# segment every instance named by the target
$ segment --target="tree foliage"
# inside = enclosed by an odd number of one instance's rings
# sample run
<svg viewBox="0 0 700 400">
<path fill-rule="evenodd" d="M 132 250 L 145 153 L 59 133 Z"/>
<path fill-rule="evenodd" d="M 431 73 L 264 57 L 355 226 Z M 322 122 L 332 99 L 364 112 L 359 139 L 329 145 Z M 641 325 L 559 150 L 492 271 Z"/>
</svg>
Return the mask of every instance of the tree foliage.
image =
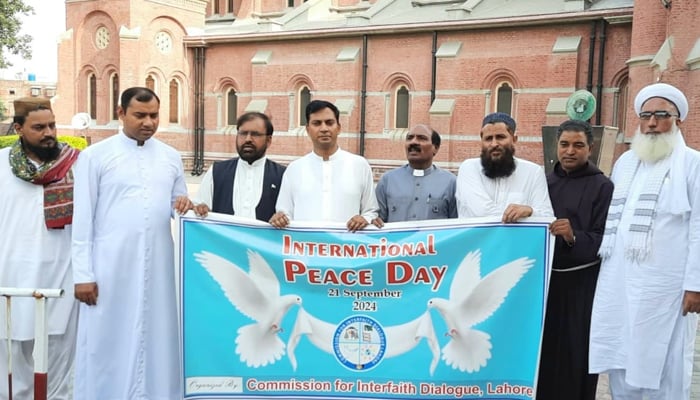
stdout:
<svg viewBox="0 0 700 400">
<path fill-rule="evenodd" d="M 31 50 L 30 46 L 32 37 L 26 34 L 20 35 L 21 24 L 20 15 L 26 15 L 33 14 L 33 9 L 30 5 L 24 4 L 23 0 L 0 0 L 0 68 L 6 68 L 12 65 L 6 58 L 7 53 L 18 55 L 25 59 L 31 59 Z"/>
</svg>

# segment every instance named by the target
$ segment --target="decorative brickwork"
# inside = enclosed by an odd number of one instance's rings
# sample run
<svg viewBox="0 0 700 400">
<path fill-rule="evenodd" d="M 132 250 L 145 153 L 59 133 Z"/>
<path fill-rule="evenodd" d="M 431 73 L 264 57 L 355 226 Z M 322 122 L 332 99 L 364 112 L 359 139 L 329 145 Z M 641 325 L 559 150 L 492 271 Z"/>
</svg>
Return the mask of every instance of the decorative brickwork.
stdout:
<svg viewBox="0 0 700 400">
<path fill-rule="evenodd" d="M 465 158 L 478 156 L 481 117 L 497 108 L 498 87 L 505 82 L 512 91 L 512 114 L 518 123 L 517 156 L 542 163 L 541 126 L 559 124 L 567 115 L 545 113 L 551 99 L 565 98 L 576 90 L 590 88 L 600 101 L 600 114 L 592 117 L 603 125 L 625 126 L 624 136 L 632 136 L 636 123 L 631 98 L 643 86 L 658 79 L 680 86 L 689 95 L 691 110 L 697 110 L 700 90 L 700 73 L 683 64 L 700 36 L 697 29 L 698 3 L 694 0 L 674 0 L 672 9 L 664 9 L 658 1 L 631 2 L 613 9 L 593 8 L 598 2 L 582 2 L 592 8 L 579 11 L 564 10 L 565 0 L 531 0 L 521 15 L 512 10 L 485 11 L 484 1 L 467 13 L 450 11 L 460 4 L 447 2 L 431 5 L 404 3 L 405 13 L 398 13 L 399 4 L 343 0 L 300 3 L 289 9 L 286 0 L 238 0 L 233 8 L 240 11 L 233 23 L 217 21 L 212 5 L 202 1 L 95 0 L 66 3 L 68 33 L 59 44 L 59 73 L 57 111 L 59 123 L 66 127 L 74 113 L 86 112 L 89 72 L 97 76 L 97 116 L 92 141 L 116 132 L 117 123 L 111 117 L 110 74 L 118 73 L 120 89 L 143 84 L 150 73 L 161 99 L 161 131 L 158 136 L 178 148 L 186 159 L 193 157 L 195 96 L 198 87 L 193 72 L 198 64 L 203 66 L 204 163 L 233 156 L 235 126 L 228 126 L 227 91 L 235 89 L 238 116 L 260 99 L 276 128 L 269 154 L 272 158 L 286 163 L 310 150 L 311 145 L 299 123 L 300 87 L 309 86 L 311 98 L 343 103 L 341 147 L 365 155 L 377 172 L 403 163 L 402 131 L 394 129 L 397 84 L 409 88 L 409 126 L 427 122 L 442 134 L 443 144 L 435 161 L 454 172 Z M 648 63 L 669 36 L 673 36 L 672 56 L 666 71 Z M 110 40 L 103 50 L 94 45 L 97 27 L 107 27 Z M 174 98 L 179 100 L 180 122 L 168 123 L 168 111 Z M 683 127 L 685 133 L 700 129 L 700 116 L 692 114 Z M 449 111 L 431 113 L 432 98 L 445 100 Z M 164 36 L 165 31 L 173 41 L 168 53 L 157 49 Z M 176 98 L 168 92 L 173 78 L 180 84 Z M 685 135 L 691 146 L 700 146 L 700 135 Z M 195 59 L 194 46 L 204 47 L 204 59 Z M 445 55 L 433 60 L 433 53 L 447 43 Z M 221 0 L 217 8 L 224 14 L 229 2 Z M 555 43 L 577 47 L 555 51 Z"/>
</svg>

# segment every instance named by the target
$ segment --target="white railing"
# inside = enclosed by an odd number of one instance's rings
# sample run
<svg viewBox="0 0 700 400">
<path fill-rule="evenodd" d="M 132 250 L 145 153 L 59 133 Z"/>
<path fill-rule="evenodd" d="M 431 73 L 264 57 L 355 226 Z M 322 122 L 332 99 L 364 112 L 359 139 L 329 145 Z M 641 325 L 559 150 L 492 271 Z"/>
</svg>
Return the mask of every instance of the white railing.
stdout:
<svg viewBox="0 0 700 400">
<path fill-rule="evenodd" d="M 48 338 L 46 304 L 46 299 L 62 297 L 64 293 L 64 289 L 38 289 L 18 288 L 0 287 L 0 296 L 6 297 L 6 328 L 8 361 L 8 382 L 9 400 L 12 400 L 12 342 L 11 305 L 13 297 L 35 297 L 35 336 L 33 352 L 34 366 L 34 400 L 47 400 L 48 346 Z"/>
</svg>

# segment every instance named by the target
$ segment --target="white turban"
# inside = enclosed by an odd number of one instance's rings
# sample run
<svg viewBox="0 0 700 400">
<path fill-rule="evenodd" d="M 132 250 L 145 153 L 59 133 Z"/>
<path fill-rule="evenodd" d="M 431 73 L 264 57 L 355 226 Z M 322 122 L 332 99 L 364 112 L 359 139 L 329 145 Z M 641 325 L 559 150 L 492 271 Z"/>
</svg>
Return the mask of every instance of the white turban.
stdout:
<svg viewBox="0 0 700 400">
<path fill-rule="evenodd" d="M 636 114 L 639 114 L 644 103 L 651 98 L 657 97 L 665 99 L 674 104 L 680 115 L 680 120 L 684 121 L 687 116 L 689 108 L 688 102 L 686 97 L 680 90 L 675 87 L 665 83 L 655 83 L 647 86 L 640 90 L 635 99 L 634 105 Z"/>
</svg>

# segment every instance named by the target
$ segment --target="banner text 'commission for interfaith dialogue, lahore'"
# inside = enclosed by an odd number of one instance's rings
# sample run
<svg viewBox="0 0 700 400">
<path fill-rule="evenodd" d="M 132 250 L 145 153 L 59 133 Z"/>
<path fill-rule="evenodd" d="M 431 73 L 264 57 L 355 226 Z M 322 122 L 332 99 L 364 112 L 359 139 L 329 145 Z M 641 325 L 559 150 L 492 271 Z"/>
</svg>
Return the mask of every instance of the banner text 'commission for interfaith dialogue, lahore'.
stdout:
<svg viewBox="0 0 700 400">
<path fill-rule="evenodd" d="M 213 213 L 205 219 L 182 217 L 178 223 L 184 386 L 185 399 L 317 398 L 376 399 L 526 399 L 533 398 L 551 251 L 547 222 L 539 221 L 507 225 L 457 220 L 426 222 L 419 227 L 400 223 L 354 233 L 338 227 L 319 228 L 297 225 L 281 230 Z"/>
</svg>

